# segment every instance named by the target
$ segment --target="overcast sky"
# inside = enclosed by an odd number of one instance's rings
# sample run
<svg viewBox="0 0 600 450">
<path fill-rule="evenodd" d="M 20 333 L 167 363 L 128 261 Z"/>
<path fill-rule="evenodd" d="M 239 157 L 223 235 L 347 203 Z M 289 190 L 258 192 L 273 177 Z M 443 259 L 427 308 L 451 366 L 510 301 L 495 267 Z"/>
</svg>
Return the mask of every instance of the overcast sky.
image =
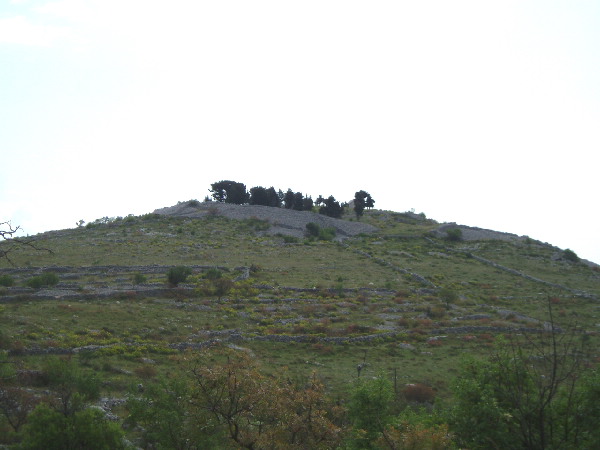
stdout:
<svg viewBox="0 0 600 450">
<path fill-rule="evenodd" d="M 600 1 L 426 1 L 96 0 L 0 0 L 0 221 L 10 220 L 29 234 L 73 227 L 78 220 L 146 213 L 181 201 L 205 198 L 212 182 L 227 179 L 262 186 L 350 200 L 358 189 L 370 192 L 380 209 L 423 212 L 433 219 L 531 236 L 600 263 L 598 165 L 600 145 Z"/>
</svg>

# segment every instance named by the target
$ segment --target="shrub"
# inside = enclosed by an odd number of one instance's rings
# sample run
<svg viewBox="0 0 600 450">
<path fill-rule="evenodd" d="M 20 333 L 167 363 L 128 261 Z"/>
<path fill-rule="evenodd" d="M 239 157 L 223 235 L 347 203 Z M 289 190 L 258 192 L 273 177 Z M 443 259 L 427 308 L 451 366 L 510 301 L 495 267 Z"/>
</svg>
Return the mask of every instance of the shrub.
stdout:
<svg viewBox="0 0 600 450">
<path fill-rule="evenodd" d="M 348 403 L 348 417 L 352 425 L 352 433 L 349 444 L 351 448 L 363 448 L 363 449 L 374 448 L 371 444 L 380 434 L 383 430 L 385 426 L 391 422 L 392 418 L 390 407 L 393 399 L 393 391 L 390 381 L 385 377 L 380 375 L 374 378 L 358 378 L 353 386 Z"/>
<path fill-rule="evenodd" d="M 33 277 L 26 281 L 26 285 L 32 288 L 37 289 L 44 287 L 54 286 L 58 284 L 59 280 L 58 276 L 52 272 L 47 272 L 37 276 Z"/>
<path fill-rule="evenodd" d="M 319 233 L 318 238 L 321 240 L 329 241 L 334 239 L 336 235 L 336 233 L 335 228 L 330 227 L 326 228 L 322 228 Z"/>
<path fill-rule="evenodd" d="M 26 449 L 65 449 L 69 448 L 104 449 L 120 449 L 125 448 L 122 438 L 124 434 L 119 425 L 108 421 L 103 411 L 98 409 L 87 409 L 78 411 L 71 415 L 65 415 L 51 408 L 45 404 L 40 404 L 31 414 L 25 427 L 24 439 L 19 448 Z"/>
<path fill-rule="evenodd" d="M 306 226 L 307 233 L 310 238 L 316 238 L 320 240 L 328 241 L 332 240 L 336 235 L 335 228 L 331 227 L 326 228 L 322 228 L 317 224 L 313 222 L 308 222 Z"/>
<path fill-rule="evenodd" d="M 314 222 L 310 222 L 306 224 L 306 228 L 308 235 L 313 237 L 317 237 L 319 236 L 320 226 Z"/>
<path fill-rule="evenodd" d="M 424 384 L 417 383 L 415 384 L 408 384 L 402 391 L 402 393 L 408 402 L 433 403 L 435 398 L 435 394 L 434 390 L 430 387 Z"/>
<path fill-rule="evenodd" d="M 462 230 L 459 228 L 451 228 L 446 231 L 446 239 L 454 242 L 461 241 L 463 237 L 462 234 Z"/>
<path fill-rule="evenodd" d="M 563 257 L 567 260 L 573 262 L 579 262 L 580 259 L 577 254 L 573 251 L 569 249 L 565 249 L 563 252 Z"/>
<path fill-rule="evenodd" d="M 167 277 L 168 281 L 171 285 L 176 286 L 180 283 L 185 282 L 187 278 L 192 272 L 191 268 L 184 266 L 176 266 L 170 268 L 167 273 Z"/>
<path fill-rule="evenodd" d="M 138 272 L 133 275 L 133 284 L 137 285 L 138 284 L 146 283 L 147 281 L 147 277 L 143 274 Z"/>
<path fill-rule="evenodd" d="M 5 274 L 5 275 L 0 276 L 0 286 L 9 287 L 13 286 L 14 284 L 14 279 L 9 275 Z"/>
<path fill-rule="evenodd" d="M 157 369 L 154 366 L 150 365 L 144 365 L 134 369 L 135 374 L 139 377 L 144 379 L 148 379 L 156 377 L 157 373 Z"/>
<path fill-rule="evenodd" d="M 438 293 L 440 300 L 442 300 L 445 304 L 448 309 L 451 303 L 455 303 L 458 299 L 459 297 L 457 293 L 452 289 L 447 287 L 443 287 L 445 288 L 440 289 L 439 294 Z"/>
<path fill-rule="evenodd" d="M 210 268 L 204 273 L 203 278 L 210 280 L 214 280 L 218 279 L 222 277 L 222 273 L 219 269 L 215 268 Z"/>
</svg>

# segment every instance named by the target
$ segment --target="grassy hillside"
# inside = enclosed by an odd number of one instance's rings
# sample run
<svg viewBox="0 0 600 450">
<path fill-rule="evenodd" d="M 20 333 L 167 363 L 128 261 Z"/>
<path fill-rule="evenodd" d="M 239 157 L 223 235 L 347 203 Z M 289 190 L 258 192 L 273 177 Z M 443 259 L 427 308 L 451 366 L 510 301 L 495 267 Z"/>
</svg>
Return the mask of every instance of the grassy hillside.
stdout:
<svg viewBox="0 0 600 450">
<path fill-rule="evenodd" d="M 448 384 L 464 354 L 487 355 L 497 336 L 536 333 L 543 329 L 551 306 L 556 324 L 564 330 L 577 329 L 596 349 L 600 291 L 600 272 L 597 267 L 567 260 L 559 249 L 527 238 L 448 241 L 442 233 L 433 233 L 441 224 L 415 215 L 374 210 L 366 212 L 362 222 L 375 226 L 377 230 L 340 240 L 325 241 L 271 232 L 276 225 L 272 216 L 235 220 L 211 213 L 198 218 L 157 215 L 98 221 L 81 228 L 51 232 L 36 236 L 35 244 L 52 252 L 21 246 L 10 252 L 13 265 L 0 260 L 0 275 L 8 286 L 0 287 L 0 346 L 23 372 L 39 369 L 48 354 L 67 354 L 77 358 L 86 370 L 102 374 L 104 394 L 119 399 L 133 385 L 178 370 L 185 349 L 200 348 L 216 341 L 245 349 L 273 371 L 285 366 L 299 379 L 316 370 L 333 396 L 342 396 L 349 382 L 357 377 L 357 364 L 366 363 L 363 374 L 386 373 L 403 383 L 423 383 L 433 387 L 439 398 L 448 397 Z M 221 297 L 204 289 L 206 272 L 216 266 L 227 279 L 250 278 L 235 282 L 233 289 Z M 166 274 L 170 266 L 190 266 L 193 275 L 178 287 L 168 286 Z M 58 274 L 58 285 L 39 288 L 27 287 L 29 279 L 47 271 Z"/>
</svg>

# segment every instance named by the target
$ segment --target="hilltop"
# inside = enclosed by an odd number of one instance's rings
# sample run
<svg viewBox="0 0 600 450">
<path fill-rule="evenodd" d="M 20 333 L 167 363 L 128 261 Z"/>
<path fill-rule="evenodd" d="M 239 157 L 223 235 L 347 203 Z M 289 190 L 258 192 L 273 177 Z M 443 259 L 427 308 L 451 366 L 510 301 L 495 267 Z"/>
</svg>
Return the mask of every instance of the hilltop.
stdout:
<svg viewBox="0 0 600 450">
<path fill-rule="evenodd" d="M 345 220 L 333 218 L 310 211 L 301 211 L 257 205 L 241 205 L 218 202 L 203 202 L 192 201 L 180 203 L 174 206 L 157 209 L 153 213 L 174 217 L 201 218 L 211 215 L 217 215 L 237 220 L 250 219 L 257 219 L 266 221 L 271 225 L 266 232 L 273 235 L 277 234 L 290 235 L 300 238 L 304 236 L 307 224 L 312 222 L 324 228 L 329 227 L 334 228 L 338 237 L 343 238 L 357 235 L 361 233 L 372 233 L 376 231 L 375 227 L 366 223 Z"/>
</svg>

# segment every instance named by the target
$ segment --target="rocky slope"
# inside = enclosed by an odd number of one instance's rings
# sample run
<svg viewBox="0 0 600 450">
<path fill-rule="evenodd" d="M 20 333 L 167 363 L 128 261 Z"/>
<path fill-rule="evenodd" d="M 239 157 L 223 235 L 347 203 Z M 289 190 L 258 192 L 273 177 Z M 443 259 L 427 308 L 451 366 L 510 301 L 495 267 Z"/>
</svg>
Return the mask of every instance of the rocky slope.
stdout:
<svg viewBox="0 0 600 450">
<path fill-rule="evenodd" d="M 207 215 L 218 215 L 232 219 L 242 220 L 247 219 L 258 219 L 267 221 L 272 225 L 266 232 L 270 234 L 281 234 L 302 237 L 306 229 L 306 224 L 313 222 L 324 228 L 330 227 L 335 228 L 337 238 L 342 239 L 364 233 L 371 233 L 377 230 L 374 226 L 357 221 L 351 221 L 332 218 L 324 215 L 306 211 L 300 211 L 256 205 L 239 205 L 216 202 L 184 202 L 174 206 L 161 208 L 154 211 L 155 214 L 179 217 L 201 218 Z"/>
</svg>

